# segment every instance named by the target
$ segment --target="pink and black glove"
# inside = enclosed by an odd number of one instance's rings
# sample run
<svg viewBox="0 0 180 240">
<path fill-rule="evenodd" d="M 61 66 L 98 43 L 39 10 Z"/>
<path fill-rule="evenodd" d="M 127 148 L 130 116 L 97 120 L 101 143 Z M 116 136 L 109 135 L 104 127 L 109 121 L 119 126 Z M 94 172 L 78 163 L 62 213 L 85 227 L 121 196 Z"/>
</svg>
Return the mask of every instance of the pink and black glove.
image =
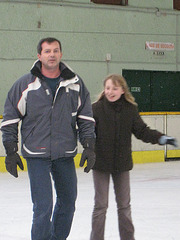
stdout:
<svg viewBox="0 0 180 240">
<path fill-rule="evenodd" d="M 177 140 L 175 138 L 164 135 L 160 137 L 159 140 L 159 144 L 161 145 L 170 144 L 168 145 L 173 145 L 174 147 L 178 147 Z"/>
</svg>

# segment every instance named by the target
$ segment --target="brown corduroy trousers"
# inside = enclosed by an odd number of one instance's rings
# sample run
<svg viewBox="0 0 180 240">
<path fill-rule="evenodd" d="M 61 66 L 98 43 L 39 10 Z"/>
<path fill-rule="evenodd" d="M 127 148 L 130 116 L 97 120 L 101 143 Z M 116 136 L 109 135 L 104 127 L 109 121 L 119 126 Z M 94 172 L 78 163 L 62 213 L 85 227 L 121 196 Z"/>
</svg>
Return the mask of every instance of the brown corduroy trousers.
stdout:
<svg viewBox="0 0 180 240">
<path fill-rule="evenodd" d="M 104 240 L 105 222 L 108 205 L 109 187 L 110 176 L 112 176 L 116 201 L 117 205 L 118 221 L 120 240 L 135 240 L 134 235 L 134 227 L 132 221 L 131 215 L 130 196 L 130 182 L 129 171 L 124 172 L 116 174 L 112 174 L 95 170 L 93 170 L 93 176 L 95 192 L 94 203 L 94 208 L 92 216 L 92 229 L 91 233 L 90 240 Z"/>
</svg>

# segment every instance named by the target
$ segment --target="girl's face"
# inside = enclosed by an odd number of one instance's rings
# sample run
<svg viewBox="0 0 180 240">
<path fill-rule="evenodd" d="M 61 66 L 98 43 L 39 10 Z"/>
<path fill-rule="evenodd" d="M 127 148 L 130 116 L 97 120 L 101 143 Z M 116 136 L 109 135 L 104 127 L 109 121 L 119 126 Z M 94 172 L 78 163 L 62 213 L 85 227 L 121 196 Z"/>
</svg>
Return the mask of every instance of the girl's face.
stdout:
<svg viewBox="0 0 180 240">
<path fill-rule="evenodd" d="M 118 100 L 121 96 L 123 93 L 124 95 L 124 91 L 121 86 L 118 86 L 114 85 L 111 79 L 108 79 L 105 84 L 104 90 L 105 96 L 109 102 L 114 102 Z"/>
</svg>

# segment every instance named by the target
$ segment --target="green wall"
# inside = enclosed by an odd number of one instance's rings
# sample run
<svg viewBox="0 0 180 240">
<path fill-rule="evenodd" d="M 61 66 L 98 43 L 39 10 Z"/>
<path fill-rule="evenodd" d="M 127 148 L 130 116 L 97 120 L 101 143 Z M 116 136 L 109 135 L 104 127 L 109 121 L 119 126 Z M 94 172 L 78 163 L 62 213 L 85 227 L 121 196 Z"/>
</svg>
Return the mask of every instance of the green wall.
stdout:
<svg viewBox="0 0 180 240">
<path fill-rule="evenodd" d="M 65 1 L 26 1 L 18 1 L 8 0 L 0 2 L 0 98 L 0 115 L 2 114 L 4 102 L 8 91 L 13 82 L 22 75 L 28 72 L 37 56 L 36 47 L 39 40 L 43 37 L 52 36 L 58 38 L 62 42 L 63 52 L 63 60 L 73 68 L 84 80 L 91 94 L 92 101 L 94 101 L 102 88 L 102 79 L 109 73 L 122 73 L 122 69 L 152 70 L 167 71 L 180 71 L 180 27 L 180 11 L 173 10 L 172 1 L 168 0 L 151 1 L 129 0 L 129 6 L 96 5 L 89 0 Z M 175 51 L 166 51 L 163 56 L 154 56 L 152 51 L 145 50 L 145 41 L 166 42 L 171 42 L 175 44 Z M 111 60 L 107 63 L 106 56 L 109 52 L 111 55 Z M 156 14 L 158 8 L 160 9 L 160 13 Z"/>
</svg>

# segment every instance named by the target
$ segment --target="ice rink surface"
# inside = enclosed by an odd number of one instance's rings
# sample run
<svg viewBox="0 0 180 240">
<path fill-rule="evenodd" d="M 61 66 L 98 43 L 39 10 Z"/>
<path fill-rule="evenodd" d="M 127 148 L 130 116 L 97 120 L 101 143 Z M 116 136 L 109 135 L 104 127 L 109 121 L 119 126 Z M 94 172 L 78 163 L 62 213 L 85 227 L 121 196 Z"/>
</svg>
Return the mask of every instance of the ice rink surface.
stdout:
<svg viewBox="0 0 180 240">
<path fill-rule="evenodd" d="M 133 169 L 131 172 L 131 196 L 132 216 L 135 228 L 135 236 L 136 240 L 180 240 L 180 161 L 174 161 L 174 162 L 139 164 L 135 164 Z M 30 235 L 32 216 L 32 206 L 31 202 L 28 177 L 27 172 L 20 172 L 18 178 L 16 179 L 7 173 L 0 173 L 0 240 L 30 240 Z M 89 240 L 91 228 L 91 216 L 93 208 L 93 204 L 94 192 L 91 172 L 89 173 L 84 173 L 82 169 L 77 169 L 78 183 L 78 198 L 76 204 L 76 210 L 70 235 L 68 240 Z M 112 183 L 111 181 L 110 187 L 109 202 L 109 206 L 107 214 L 105 240 L 120 240 L 117 225 L 117 219 L 116 206 Z"/>
</svg>

